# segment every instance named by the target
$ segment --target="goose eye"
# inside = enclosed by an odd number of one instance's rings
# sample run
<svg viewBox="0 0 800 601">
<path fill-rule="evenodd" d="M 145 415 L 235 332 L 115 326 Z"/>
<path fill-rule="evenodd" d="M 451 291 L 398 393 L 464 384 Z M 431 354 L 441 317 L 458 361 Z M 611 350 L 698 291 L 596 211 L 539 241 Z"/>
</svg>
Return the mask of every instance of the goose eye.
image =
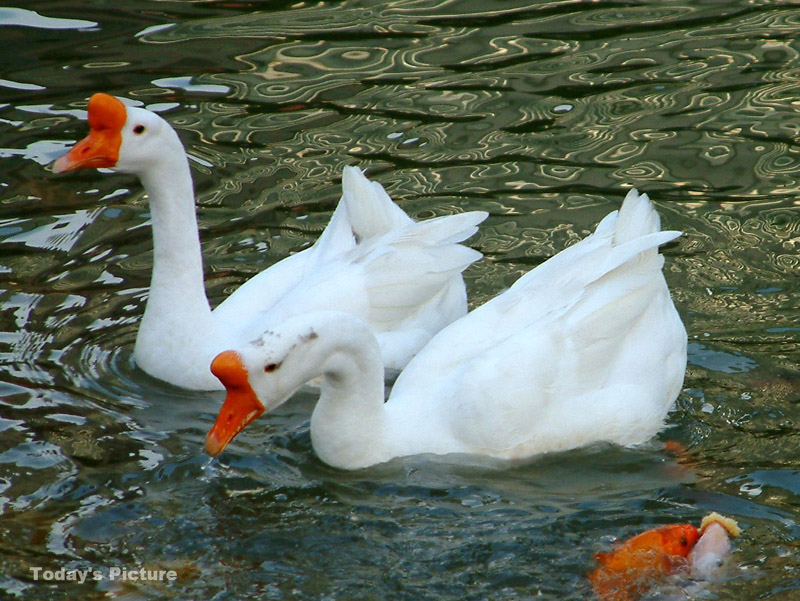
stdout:
<svg viewBox="0 0 800 601">
<path fill-rule="evenodd" d="M 145 126 L 140 124 L 138 125 L 137 125 L 133 128 L 133 132 L 138 135 L 144 134 L 145 130 Z"/>
<path fill-rule="evenodd" d="M 264 371 L 267 373 L 271 373 L 275 371 L 280 367 L 280 363 L 270 363 L 265 366 Z"/>
</svg>

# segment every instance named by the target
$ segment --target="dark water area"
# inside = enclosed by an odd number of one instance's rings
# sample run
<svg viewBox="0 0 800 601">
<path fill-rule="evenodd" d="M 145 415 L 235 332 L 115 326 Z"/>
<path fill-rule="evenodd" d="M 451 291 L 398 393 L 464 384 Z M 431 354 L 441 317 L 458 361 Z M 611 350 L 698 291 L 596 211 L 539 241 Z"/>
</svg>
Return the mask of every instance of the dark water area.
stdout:
<svg viewBox="0 0 800 601">
<path fill-rule="evenodd" d="M 698 590 L 674 583 L 649 598 L 800 599 L 800 301 L 800 4 L 751 0 L 699 2 L 355 1 L 334 2 L 19 0 L 0 5 L 0 597 L 12 599 L 403 599 L 414 600 L 589 599 L 593 555 L 648 527 L 675 522 L 695 522 L 712 510 L 734 517 L 744 529 L 725 577 Z M 583 237 L 635 186 L 653 197 L 665 227 L 685 234 L 665 249 L 665 275 L 691 339 L 684 390 L 658 440 L 635 450 L 601 446 L 512 465 L 470 466 L 414 458 L 348 474 L 327 467 L 314 456 L 307 428 L 315 396 L 311 390 L 250 426 L 217 461 L 203 454 L 203 441 L 224 395 L 183 391 L 150 378 L 136 367 L 131 355 L 153 265 L 147 199 L 135 177 L 87 171 L 56 177 L 47 166 L 86 132 L 86 100 L 98 90 L 124 97 L 162 114 L 177 130 L 192 160 L 209 297 L 216 304 L 248 277 L 316 240 L 339 198 L 343 166 L 360 165 L 415 219 L 480 208 L 491 215 L 470 243 L 486 256 L 464 276 L 473 307 L 498 293 L 523 273 Z M 35 580 L 36 568 L 96 571 L 85 583 Z M 107 578 L 111 569 L 174 570 L 175 579 L 138 581 Z M 662 450 L 665 440 L 687 448 L 680 460 Z"/>
</svg>

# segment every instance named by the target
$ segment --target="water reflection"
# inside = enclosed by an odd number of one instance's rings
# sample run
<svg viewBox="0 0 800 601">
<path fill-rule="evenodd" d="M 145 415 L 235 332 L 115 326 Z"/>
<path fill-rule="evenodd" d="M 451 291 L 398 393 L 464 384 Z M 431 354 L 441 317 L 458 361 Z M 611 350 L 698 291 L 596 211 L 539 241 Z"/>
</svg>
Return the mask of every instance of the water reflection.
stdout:
<svg viewBox="0 0 800 601">
<path fill-rule="evenodd" d="M 0 37 L 16 58 L 2 68 L 0 199 L 0 505 L 5 531 L 0 587 L 5 595 L 57 599 L 108 595 L 134 599 L 189 598 L 587 598 L 585 578 L 593 553 L 649 524 L 692 521 L 711 510 L 731 513 L 753 534 L 742 539 L 735 559 L 746 571 L 710 592 L 720 597 L 777 598 L 800 587 L 793 549 L 797 545 L 798 373 L 797 273 L 800 269 L 796 103 L 800 22 L 793 7 L 751 2 L 624 5 L 423 0 L 414 2 L 236 3 L 118 2 L 112 15 L 104 2 L 0 9 Z M 342 166 L 365 166 L 412 215 L 424 218 L 475 208 L 493 214 L 473 242 L 487 257 L 467 274 L 472 304 L 485 301 L 533 266 L 586 235 L 634 184 L 653 196 L 666 226 L 686 234 L 665 252 L 667 278 L 690 333 L 692 353 L 684 392 L 663 436 L 689 448 L 680 465 L 656 447 L 631 451 L 594 449 L 504 469 L 403 463 L 364 473 L 339 474 L 315 460 L 307 434 L 310 395 L 243 435 L 232 453 L 211 464 L 199 450 L 221 399 L 166 387 L 139 372 L 130 356 L 153 262 L 147 203 L 136 181 L 85 174 L 56 179 L 43 168 L 84 132 L 85 100 L 94 91 L 112 92 L 159 111 L 177 128 L 192 158 L 210 299 L 218 299 L 267 264 L 309 245 L 322 230 L 339 195 Z M 44 584 L 31 581 L 30 566 L 174 568 L 181 574 L 177 587 L 157 583 Z"/>
<path fill-rule="evenodd" d="M 3 7 L 0 11 L 0 26 L 18 26 L 35 28 L 40 29 L 79 29 L 96 28 L 99 23 L 84 20 L 67 18 L 55 18 L 42 15 L 35 11 L 19 8 Z"/>
</svg>

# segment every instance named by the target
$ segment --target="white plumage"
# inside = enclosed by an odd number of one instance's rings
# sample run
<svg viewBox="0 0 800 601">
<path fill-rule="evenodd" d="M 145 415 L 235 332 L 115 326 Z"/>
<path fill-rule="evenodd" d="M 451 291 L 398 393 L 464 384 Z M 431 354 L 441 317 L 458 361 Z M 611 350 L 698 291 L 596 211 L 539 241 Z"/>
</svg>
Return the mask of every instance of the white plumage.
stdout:
<svg viewBox="0 0 800 601">
<path fill-rule="evenodd" d="M 138 365 L 152 376 L 189 389 L 220 389 L 208 367 L 219 351 L 251 341 L 267 329 L 290 318 L 320 309 L 343 311 L 364 320 L 380 340 L 382 362 L 389 368 L 400 369 L 440 329 L 467 312 L 466 294 L 461 272 L 482 254 L 458 244 L 476 232 L 476 226 L 488 216 L 485 212 L 470 212 L 416 223 L 394 204 L 379 184 L 369 182 L 359 169 L 350 166 L 343 171 L 343 196 L 325 231 L 312 247 L 278 262 L 246 282 L 212 312 L 206 296 L 192 181 L 186 153 L 175 131 L 164 119 L 145 109 L 129 107 L 107 94 L 95 94 L 89 101 L 90 134 L 53 165 L 56 172 L 99 166 L 138 175 L 149 195 L 154 245 L 153 271 L 147 304 L 133 352 Z"/>
<path fill-rule="evenodd" d="M 286 322 L 254 344 L 236 348 L 230 369 L 218 370 L 223 383 L 238 372 L 246 373 L 252 391 L 267 411 L 286 400 L 302 383 L 322 374 L 321 395 L 311 419 L 311 438 L 317 454 L 329 464 L 346 469 L 362 468 L 400 456 L 455 453 L 514 459 L 606 441 L 626 445 L 644 442 L 658 432 L 681 387 L 686 363 L 686 332 L 673 305 L 662 272 L 663 259 L 657 247 L 679 236 L 680 232 L 660 230 L 659 219 L 647 196 L 631 190 L 620 209 L 603 219 L 594 233 L 521 277 L 511 288 L 443 329 L 419 352 L 398 377 L 387 403 L 383 403 L 381 370 L 376 341 L 361 321 L 338 312 L 311 313 Z M 229 442 L 218 436 L 216 425 L 207 438 L 207 449 L 215 455 Z M 280 365 L 274 373 L 264 373 L 264 364 Z M 230 389 L 226 406 L 234 402 Z M 218 424 L 227 410 L 223 405 Z"/>
</svg>

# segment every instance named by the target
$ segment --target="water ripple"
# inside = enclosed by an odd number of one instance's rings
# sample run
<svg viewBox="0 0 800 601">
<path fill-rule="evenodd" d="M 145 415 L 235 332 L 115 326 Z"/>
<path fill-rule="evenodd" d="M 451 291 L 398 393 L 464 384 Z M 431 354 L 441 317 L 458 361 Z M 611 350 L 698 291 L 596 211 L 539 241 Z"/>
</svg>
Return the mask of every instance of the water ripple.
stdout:
<svg viewBox="0 0 800 601">
<path fill-rule="evenodd" d="M 693 521 L 712 509 L 729 511 L 760 537 L 742 538 L 736 553 L 750 575 L 713 590 L 713 594 L 776 598 L 798 567 L 790 553 L 770 553 L 799 541 L 791 466 L 799 459 L 797 279 L 800 263 L 798 75 L 800 19 L 795 8 L 758 1 L 684 4 L 436 0 L 406 2 L 268 3 L 244 2 L 161 3 L 152 12 L 122 1 L 116 13 L 99 4 L 7 13 L 2 34 L 19 52 L 0 74 L 5 104 L 0 104 L 0 171 L 0 431 L 0 503 L 5 529 L 3 594 L 50 599 L 119 595 L 146 598 L 282 597 L 521 598 L 584 599 L 592 556 L 610 540 L 665 521 Z M 491 298 L 521 274 L 588 234 L 633 185 L 652 194 L 665 226 L 685 233 L 666 249 L 665 275 L 690 334 L 692 353 L 685 386 L 665 437 L 687 444 L 691 469 L 667 464 L 660 450 L 595 449 L 508 469 L 447 467 L 409 462 L 357 474 L 340 474 L 315 459 L 308 435 L 309 395 L 247 429 L 223 458 L 210 462 L 201 445 L 222 398 L 173 389 L 140 373 L 131 354 L 153 263 L 147 200 L 134 178 L 81 173 L 55 178 L 44 167 L 85 132 L 85 100 L 96 90 L 120 94 L 160 112 L 178 131 L 191 156 L 210 299 L 216 303 L 247 277 L 314 242 L 339 198 L 342 167 L 351 163 L 367 169 L 412 216 L 425 218 L 482 208 L 492 214 L 471 243 L 486 256 L 466 273 L 471 305 Z M 30 580 L 31 565 L 108 568 L 108 563 L 173 566 L 182 573 L 178 584 L 43 586 Z"/>
</svg>

